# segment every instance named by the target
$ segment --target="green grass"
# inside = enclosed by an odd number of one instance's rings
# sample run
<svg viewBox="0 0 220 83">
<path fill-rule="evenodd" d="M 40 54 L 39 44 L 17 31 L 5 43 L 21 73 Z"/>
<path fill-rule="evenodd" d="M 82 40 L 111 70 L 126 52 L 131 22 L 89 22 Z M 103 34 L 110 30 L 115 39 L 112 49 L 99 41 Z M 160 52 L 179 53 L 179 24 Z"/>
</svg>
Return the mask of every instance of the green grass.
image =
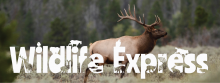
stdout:
<svg viewBox="0 0 220 83">
<path fill-rule="evenodd" d="M 201 53 L 205 53 L 209 56 L 206 57 L 208 58 L 207 62 L 205 62 L 208 66 L 208 71 L 205 72 L 207 73 L 201 74 L 195 72 L 191 74 L 181 73 L 177 70 L 174 71 L 174 73 L 170 72 L 166 64 L 163 64 L 164 70 L 165 71 L 161 74 L 162 73 L 157 73 L 157 69 L 156 68 L 156 72 L 150 73 L 146 73 L 146 79 L 141 79 L 139 74 L 135 77 L 132 72 L 128 74 L 127 72 L 124 77 L 125 78 L 120 79 L 119 76 L 121 75 L 117 74 L 113 74 L 113 65 L 105 65 L 104 67 L 104 71 L 102 75 L 90 73 L 89 77 L 88 78 L 88 82 L 109 83 L 135 83 L 156 82 L 166 82 L 164 83 L 171 82 L 175 83 L 180 82 L 180 83 L 187 82 L 220 82 L 220 78 L 219 80 L 220 74 L 220 48 L 211 47 L 207 46 L 199 46 L 195 48 L 185 47 L 181 47 L 182 49 L 189 50 L 189 53 L 194 53 L 196 56 Z M 35 64 L 33 68 L 30 68 L 33 70 L 32 73 L 24 73 L 24 70 L 22 69 L 15 82 L 37 82 L 35 83 L 42 82 L 47 82 L 51 83 L 56 82 L 67 82 L 82 83 L 84 78 L 84 73 L 57 73 L 55 74 L 50 72 L 45 74 L 41 74 L 37 73 L 36 72 Z M 158 54 L 168 53 L 167 54 L 167 58 L 177 50 L 172 46 L 165 46 L 161 47 L 155 46 L 155 47 L 151 53 L 153 53 L 157 58 Z M 90 61 L 90 58 L 87 58 L 84 62 L 82 68 L 82 72 L 85 72 L 86 67 L 87 69 L 87 65 Z M 140 62 L 140 56 L 137 64 L 140 70 L 141 67 Z M 195 62 L 196 67 L 202 67 L 200 66 Z M 189 65 L 181 64 L 185 67 Z M 79 69 L 79 65 L 78 63 L 78 67 Z M 51 55 L 51 53 L 48 54 Z"/>
</svg>

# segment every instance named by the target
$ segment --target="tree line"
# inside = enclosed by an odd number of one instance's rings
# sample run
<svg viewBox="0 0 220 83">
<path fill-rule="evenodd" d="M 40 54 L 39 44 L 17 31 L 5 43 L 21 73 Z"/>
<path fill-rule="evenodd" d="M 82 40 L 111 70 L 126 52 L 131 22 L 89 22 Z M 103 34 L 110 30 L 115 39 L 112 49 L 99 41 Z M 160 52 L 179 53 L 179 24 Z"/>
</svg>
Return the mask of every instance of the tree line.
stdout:
<svg viewBox="0 0 220 83">
<path fill-rule="evenodd" d="M 16 46 L 36 46 L 36 42 L 43 42 L 43 45 L 56 46 L 67 45 L 70 40 L 79 40 L 83 41 L 83 45 L 88 45 L 88 44 L 98 40 L 118 37 L 126 35 L 133 36 L 142 34 L 144 30 L 142 26 L 132 21 L 128 20 L 117 22 L 119 18 L 116 13 L 120 13 L 120 10 L 127 9 L 129 3 L 132 11 L 134 5 L 136 8 L 136 12 L 137 16 L 142 16 L 142 14 L 145 14 L 145 19 L 147 24 L 152 24 L 155 20 L 154 15 L 158 15 L 162 21 L 162 26 L 156 28 L 165 29 L 168 33 L 168 37 L 164 40 L 158 40 L 157 45 L 167 45 L 162 42 L 169 42 L 176 39 L 178 37 L 184 37 L 187 31 L 194 33 L 199 30 L 205 28 L 209 29 L 220 25 L 219 15 L 218 15 L 220 11 L 216 10 L 220 7 L 217 3 L 220 1 L 206 0 L 167 0 L 162 1 L 158 0 L 110 0 L 106 1 L 100 0 L 65 0 L 61 1 L 57 0 L 44 0 L 34 1 L 22 0 L 18 1 L 8 0 L 0 0 L 1 4 L 1 11 L 5 12 L 10 21 L 13 20 L 17 21 L 17 26 L 16 31 L 19 35 L 17 41 Z M 33 5 L 34 5 L 39 8 L 34 8 Z M 55 9 L 50 9 L 50 7 L 53 8 Z"/>
</svg>

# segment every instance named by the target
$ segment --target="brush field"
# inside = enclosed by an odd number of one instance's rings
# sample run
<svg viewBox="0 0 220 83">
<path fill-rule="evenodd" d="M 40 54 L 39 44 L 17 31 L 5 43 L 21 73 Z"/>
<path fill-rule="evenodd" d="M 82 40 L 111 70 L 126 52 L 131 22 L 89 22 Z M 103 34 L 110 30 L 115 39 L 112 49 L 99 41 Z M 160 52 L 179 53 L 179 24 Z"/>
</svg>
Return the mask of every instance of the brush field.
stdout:
<svg viewBox="0 0 220 83">
<path fill-rule="evenodd" d="M 102 75 L 90 73 L 88 79 L 88 83 L 135 83 L 156 82 L 158 83 L 163 82 L 168 83 L 173 82 L 173 83 L 194 82 L 220 82 L 220 78 L 219 80 L 220 74 L 220 46 L 219 48 L 206 46 L 198 46 L 194 48 L 186 47 L 181 47 L 181 49 L 189 50 L 189 53 L 194 53 L 197 57 L 197 55 L 202 53 L 206 53 L 208 58 L 207 62 L 205 62 L 208 66 L 208 70 L 203 70 L 207 73 L 200 74 L 195 71 L 194 73 L 189 74 L 183 73 L 179 73 L 178 69 L 172 73 L 167 67 L 167 64 L 163 64 L 163 73 L 157 73 L 157 68 L 155 72 L 151 73 L 146 73 L 146 79 L 141 79 L 139 74 L 135 77 L 132 72 L 128 74 L 129 73 L 125 73 L 125 76 L 121 79 L 118 77 L 121 75 L 113 73 L 113 65 L 108 64 L 104 66 L 104 71 Z M 20 68 L 22 68 L 20 73 L 17 77 L 15 81 L 16 82 L 28 82 L 37 83 L 42 82 L 47 83 L 62 82 L 83 83 L 85 69 L 87 68 L 87 64 L 90 62 L 90 58 L 87 58 L 84 62 L 82 67 L 82 71 L 83 73 L 53 73 L 49 72 L 45 74 L 41 73 L 36 73 L 36 69 L 35 65 L 32 67 L 27 67 L 32 70 L 31 73 L 24 73 L 24 71 L 23 67 Z M 167 45 L 168 46 L 164 46 L 160 47 L 156 46 L 155 47 L 151 53 L 153 53 L 157 58 L 158 54 L 162 54 L 167 53 L 167 58 L 176 51 L 175 47 Z M 140 56 L 137 64 L 140 70 L 141 66 L 140 61 Z M 196 62 L 192 62 L 197 66 L 195 67 L 202 67 L 196 63 Z M 183 64 L 182 64 L 185 68 L 189 65 Z M 79 63 L 78 65 L 78 71 L 79 69 Z M 28 50 L 27 53 L 29 53 Z M 48 54 L 51 55 L 51 53 Z M 35 61 L 34 64 L 36 64 Z M 28 65 L 28 63 L 25 64 Z M 79 52 L 78 55 L 79 57 Z M 55 61 L 58 62 L 60 61 Z"/>
</svg>

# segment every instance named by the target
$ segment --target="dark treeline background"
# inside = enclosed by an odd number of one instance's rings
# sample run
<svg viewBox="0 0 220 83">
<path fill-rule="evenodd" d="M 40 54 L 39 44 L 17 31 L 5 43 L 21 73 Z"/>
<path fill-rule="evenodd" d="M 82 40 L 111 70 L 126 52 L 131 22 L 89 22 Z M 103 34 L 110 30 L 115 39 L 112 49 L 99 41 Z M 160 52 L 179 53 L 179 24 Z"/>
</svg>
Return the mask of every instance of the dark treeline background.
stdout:
<svg viewBox="0 0 220 83">
<path fill-rule="evenodd" d="M 17 33 L 17 43 L 13 44 L 16 46 L 36 46 L 37 42 L 42 42 L 43 45 L 54 46 L 61 46 L 68 45 L 70 40 L 79 40 L 83 41 L 83 45 L 87 46 L 91 43 L 98 40 L 110 38 L 114 38 L 122 36 L 127 35 L 133 36 L 142 34 L 144 32 L 144 28 L 140 25 L 133 21 L 129 20 L 124 20 L 120 22 L 116 22 L 120 19 L 117 15 L 121 9 L 124 13 L 124 7 L 127 11 L 129 3 L 131 6 L 132 13 L 134 4 L 136 8 L 136 15 L 141 16 L 145 13 L 145 19 L 147 24 L 152 24 L 155 20 L 154 15 L 158 15 L 162 21 L 162 26 L 155 28 L 160 28 L 168 32 L 168 36 L 157 41 L 157 45 L 167 45 L 167 44 L 179 46 L 196 46 L 200 45 L 219 46 L 220 40 L 220 26 L 220 10 L 219 0 L 0 0 L 0 10 L 7 18 L 7 23 L 16 21 L 16 31 L 13 33 Z"/>
<path fill-rule="evenodd" d="M 121 9 L 124 13 L 124 7 L 127 11 L 129 3 L 131 6 L 132 13 L 134 4 L 136 8 L 136 15 L 141 16 L 145 13 L 145 19 L 147 24 L 152 24 L 155 20 L 154 15 L 158 15 L 162 21 L 162 26 L 158 26 L 156 27 L 167 31 L 168 33 L 167 37 L 162 38 L 157 41 L 157 45 L 161 46 L 166 45 L 172 45 L 180 47 L 185 46 L 193 47 L 200 46 L 210 46 L 219 47 L 220 43 L 220 0 L 0 0 L 0 64 L 3 68 L 0 68 L 0 82 L 8 82 L 13 81 L 17 74 L 16 74 L 11 71 L 11 60 L 8 56 L 9 48 L 10 46 L 14 46 L 18 47 L 23 46 L 27 47 L 28 50 L 30 46 L 36 46 L 37 42 L 41 42 L 42 45 L 47 46 L 65 46 L 69 44 L 70 40 L 79 40 L 83 41 L 83 45 L 87 46 L 91 43 L 98 40 L 110 38 L 114 38 L 126 35 L 133 36 L 142 34 L 144 32 L 144 28 L 140 25 L 133 21 L 129 20 L 124 20 L 120 22 L 116 22 L 120 19 L 117 15 Z M 15 49 L 19 51 L 19 48 Z"/>
</svg>

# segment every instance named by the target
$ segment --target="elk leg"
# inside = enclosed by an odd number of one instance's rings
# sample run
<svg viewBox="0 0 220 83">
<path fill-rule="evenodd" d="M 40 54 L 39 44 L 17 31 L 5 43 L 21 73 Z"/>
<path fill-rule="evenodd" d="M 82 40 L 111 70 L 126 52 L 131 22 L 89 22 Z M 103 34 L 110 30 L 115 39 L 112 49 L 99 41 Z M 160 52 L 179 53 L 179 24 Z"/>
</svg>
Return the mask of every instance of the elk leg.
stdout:
<svg viewBox="0 0 220 83">
<path fill-rule="evenodd" d="M 104 65 L 104 63 L 99 63 L 98 66 Z M 102 76 L 102 73 L 99 73 L 100 76 Z M 99 71 L 98 69 L 97 71 Z"/>
<path fill-rule="evenodd" d="M 106 59 L 107 58 L 103 57 L 104 63 L 98 63 L 98 66 L 102 66 L 103 64 L 103 68 L 106 61 Z M 99 73 L 100 76 L 102 76 L 102 73 Z M 98 70 L 96 71 L 101 71 L 99 70 Z"/>
<path fill-rule="evenodd" d="M 135 77 L 137 76 L 137 72 L 136 74 L 134 68 L 132 68 L 132 71 Z"/>
<path fill-rule="evenodd" d="M 87 83 L 88 76 L 91 71 L 90 71 L 88 67 L 86 70 L 84 81 L 84 83 Z M 99 63 L 95 65 L 101 66 L 99 65 L 104 65 L 107 59 L 108 58 L 104 58 L 103 56 L 104 63 Z M 93 61 L 92 58 L 91 61 Z M 100 75 L 101 77 L 101 72 Z M 97 59 L 96 57 L 95 59 Z"/>
<path fill-rule="evenodd" d="M 125 73 L 125 70 L 127 66 L 127 62 L 125 65 L 126 66 L 121 66 L 121 70 L 122 70 L 120 78 L 124 78 L 123 77 Z"/>
<path fill-rule="evenodd" d="M 88 76 L 91 71 L 90 71 L 88 67 L 86 70 L 84 81 L 84 83 L 87 83 Z"/>
</svg>

